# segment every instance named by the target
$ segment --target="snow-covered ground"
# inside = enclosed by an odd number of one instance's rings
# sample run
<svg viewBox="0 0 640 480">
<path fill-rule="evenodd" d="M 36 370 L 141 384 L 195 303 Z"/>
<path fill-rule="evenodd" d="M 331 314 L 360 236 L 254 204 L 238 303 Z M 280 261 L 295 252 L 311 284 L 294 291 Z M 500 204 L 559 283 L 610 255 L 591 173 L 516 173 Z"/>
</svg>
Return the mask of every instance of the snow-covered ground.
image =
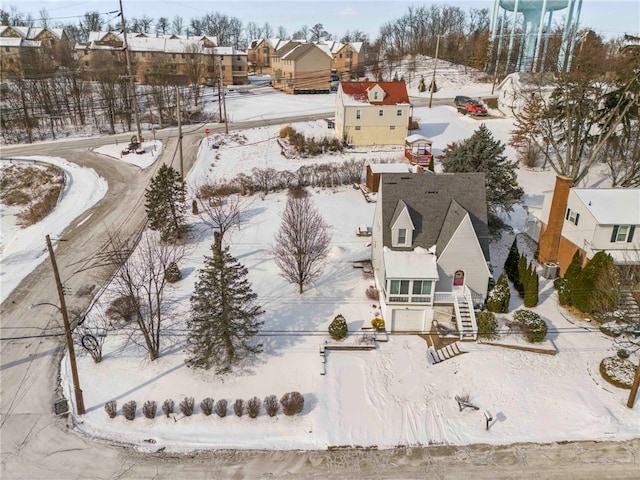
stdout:
<svg viewBox="0 0 640 480">
<path fill-rule="evenodd" d="M 164 340 L 160 359 L 148 361 L 143 350 L 126 340 L 125 333 L 116 329 L 107 336 L 102 363 L 95 364 L 87 354 L 79 356 L 78 363 L 87 413 L 78 419 L 77 428 L 88 435 L 130 443 L 141 449 L 179 451 L 206 448 L 319 449 L 342 445 L 390 447 L 405 445 L 534 442 L 589 439 L 621 440 L 638 437 L 640 428 L 636 412 L 625 407 L 627 393 L 604 382 L 597 369 L 601 359 L 616 353 L 611 340 L 559 308 L 551 282 L 541 278 L 540 306 L 534 308 L 549 324 L 548 340 L 558 351 L 553 356 L 472 343 L 462 344 L 467 353 L 436 365 L 429 363 L 425 341 L 418 336 L 394 335 L 371 351 L 332 351 L 326 354 L 326 375 L 319 375 L 323 367 L 319 348 L 329 337 L 325 333 L 332 318 L 339 312 L 346 317 L 351 333 L 370 323 L 378 308 L 364 293 L 372 281 L 351 263 L 369 257 L 367 240 L 355 235 L 356 226 L 371 224 L 375 204 L 367 203 L 359 191 L 343 186 L 335 189 L 312 189 L 312 200 L 331 227 L 332 243 L 330 259 L 322 277 L 302 295 L 279 275 L 270 253 L 287 193 L 248 197 L 244 212 L 248 221 L 227 239 L 232 253 L 246 268 L 265 315 L 262 335 L 265 351 L 233 375 L 223 376 L 187 368 L 184 362 L 185 322 L 190 298 L 204 255 L 210 252 L 212 233 L 194 216 L 192 250 L 180 266 L 184 279 L 168 287 L 168 295 L 176 300 L 167 316 L 173 337 Z M 186 181 L 197 185 L 206 178 L 227 179 L 256 167 L 294 170 L 304 163 L 359 158 L 402 160 L 402 148 L 357 149 L 341 155 L 304 160 L 284 160 L 274 139 L 280 127 L 266 127 L 244 131 L 246 143 L 224 143 L 215 151 L 203 140 L 197 161 Z M 481 121 L 459 115 L 453 107 L 416 108 L 413 116 L 420 117 L 421 133 L 433 140 L 436 155 L 449 143 L 469 137 Z M 331 107 L 330 96 L 290 96 L 274 93 L 264 96 L 264 106 L 238 93 L 234 119 L 262 118 Z M 256 419 L 234 417 L 231 406 L 234 400 L 283 394 L 295 390 L 305 395 L 305 408 L 300 416 L 270 418 L 263 413 Z M 227 418 L 205 417 L 197 406 L 191 418 L 178 413 L 167 419 L 160 414 L 152 421 L 141 416 L 144 401 L 173 399 L 177 405 L 186 396 L 194 397 L 197 405 L 203 398 L 227 399 L 231 407 Z M 525 201 L 535 201 L 554 184 L 553 171 L 520 169 L 518 178 L 526 193 Z M 120 406 L 131 399 L 138 403 L 138 417 L 131 423 L 120 414 L 109 420 L 103 405 L 114 398 Z M 508 234 L 490 246 L 495 275 L 499 274 L 514 235 Z M 439 81 L 440 95 L 449 96 L 460 93 L 482 96 L 483 89 Z M 485 120 L 495 137 L 506 143 L 511 125 L 509 119 Z M 306 134 L 332 134 L 324 122 L 309 122 L 293 125 Z M 479 410 L 459 410 L 454 396 L 467 394 Z M 510 219 L 516 234 L 521 231 L 525 212 L 519 206 Z M 67 398 L 73 399 L 67 363 L 63 361 L 63 379 Z M 492 415 L 490 430 L 485 430 L 485 411 Z M 517 295 L 512 295 L 511 310 L 521 306 Z M 315 106 L 307 104 L 307 97 L 318 99 Z M 285 109 L 294 101 L 301 102 L 290 111 Z M 109 289 L 101 300 L 108 303 Z"/>
</svg>

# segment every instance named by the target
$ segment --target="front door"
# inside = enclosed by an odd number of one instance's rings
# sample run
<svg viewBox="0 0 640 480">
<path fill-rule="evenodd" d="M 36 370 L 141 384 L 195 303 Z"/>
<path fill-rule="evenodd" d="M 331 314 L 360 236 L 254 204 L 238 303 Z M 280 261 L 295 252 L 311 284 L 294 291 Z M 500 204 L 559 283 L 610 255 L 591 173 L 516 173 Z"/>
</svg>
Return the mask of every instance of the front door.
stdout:
<svg viewBox="0 0 640 480">
<path fill-rule="evenodd" d="M 453 289 L 452 289 L 454 294 L 458 295 L 462 294 L 462 293 L 464 286 L 465 279 L 465 275 L 464 271 L 460 270 L 457 270 L 454 275 L 453 282 Z"/>
</svg>

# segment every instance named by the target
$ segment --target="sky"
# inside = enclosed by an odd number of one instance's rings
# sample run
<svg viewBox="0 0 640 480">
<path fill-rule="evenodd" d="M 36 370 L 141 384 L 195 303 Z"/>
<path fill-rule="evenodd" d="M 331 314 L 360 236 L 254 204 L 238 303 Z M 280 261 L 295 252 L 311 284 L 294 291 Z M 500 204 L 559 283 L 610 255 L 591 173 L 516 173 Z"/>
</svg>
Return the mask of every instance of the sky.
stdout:
<svg viewBox="0 0 640 480">
<path fill-rule="evenodd" d="M 173 2 L 149 0 L 123 0 L 123 6 L 126 17 L 141 17 L 145 14 L 156 19 L 161 16 L 172 18 L 178 14 L 186 20 L 204 15 L 211 12 L 221 12 L 241 19 L 245 25 L 251 21 L 261 25 L 267 22 L 275 29 L 282 24 L 290 35 L 304 25 L 310 27 L 320 22 L 330 34 L 340 37 L 348 30 L 361 30 L 374 39 L 382 25 L 403 15 L 411 5 L 418 6 L 436 4 L 456 5 L 465 10 L 487 8 L 491 11 L 494 4 L 492 0 L 421 2 L 398 0 L 375 1 L 367 0 L 346 1 L 340 0 L 308 0 L 286 1 L 258 0 L 242 2 L 222 1 L 189 1 Z M 588 26 L 606 38 L 616 37 L 627 33 L 640 35 L 640 3 L 636 0 L 584 0 L 581 15 L 581 26 Z M 69 0 L 1 0 L 2 8 L 7 9 L 13 5 L 26 14 L 30 13 L 37 19 L 42 8 L 46 8 L 52 18 L 65 23 L 77 22 L 85 11 L 111 12 L 119 9 L 118 1 L 96 0 L 75 1 Z M 563 15 L 557 14 L 553 18 L 559 21 Z"/>
</svg>

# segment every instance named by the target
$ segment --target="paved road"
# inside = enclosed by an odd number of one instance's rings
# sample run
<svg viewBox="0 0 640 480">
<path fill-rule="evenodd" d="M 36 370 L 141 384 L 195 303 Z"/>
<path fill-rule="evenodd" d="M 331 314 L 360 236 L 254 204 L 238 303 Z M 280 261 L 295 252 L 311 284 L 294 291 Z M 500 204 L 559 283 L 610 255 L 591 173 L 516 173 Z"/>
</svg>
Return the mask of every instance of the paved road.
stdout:
<svg viewBox="0 0 640 480">
<path fill-rule="evenodd" d="M 160 453 L 145 455 L 135 452 L 130 448 L 83 437 L 70 428 L 71 419 L 53 415 L 53 403 L 58 397 L 58 363 L 64 351 L 63 336 L 51 336 L 62 332 L 59 312 L 54 308 L 45 306 L 30 310 L 25 306 L 42 302 L 58 303 L 50 263 L 46 260 L 16 288 L 0 308 L 0 478 L 5 479 L 127 479 L 150 478 L 164 479 L 199 478 L 359 478 L 512 479 L 516 478 L 565 479 L 635 479 L 640 466 L 640 442 L 571 443 L 544 445 L 528 444 L 497 447 L 488 446 L 411 448 L 386 451 L 296 452 L 260 451 L 215 451 L 183 456 Z M 66 229 L 62 236 L 66 241 L 57 243 L 56 254 L 62 277 L 70 293 L 67 298 L 69 308 L 83 308 L 89 303 L 92 290 L 99 288 L 109 271 L 84 268 L 93 255 L 104 246 L 106 232 L 135 231 L 144 222 L 143 192 L 160 163 L 145 171 L 93 153 L 89 149 L 108 142 L 102 138 L 3 148 L 2 157 L 35 154 L 57 156 L 94 169 L 109 182 L 109 190 L 105 198 L 79 219 Z M 184 144 L 185 171 L 191 168 L 204 127 L 185 127 Z M 156 135 L 166 143 L 161 162 L 170 163 L 176 147 L 176 130 L 163 130 Z M 323 118 L 332 112 L 314 115 L 231 125 L 233 129 Z M 222 131 L 222 125 L 209 125 L 213 131 Z M 118 140 L 123 143 L 131 135 L 118 135 Z"/>
</svg>

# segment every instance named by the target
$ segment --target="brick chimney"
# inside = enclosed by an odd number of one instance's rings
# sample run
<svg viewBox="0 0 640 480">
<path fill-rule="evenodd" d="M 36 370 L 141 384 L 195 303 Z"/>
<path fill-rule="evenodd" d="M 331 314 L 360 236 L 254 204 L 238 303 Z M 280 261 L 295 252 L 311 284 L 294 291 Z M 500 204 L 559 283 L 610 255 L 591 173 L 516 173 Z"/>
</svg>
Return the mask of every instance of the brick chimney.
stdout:
<svg viewBox="0 0 640 480">
<path fill-rule="evenodd" d="M 539 239 L 539 250 L 538 261 L 542 264 L 549 262 L 557 262 L 558 258 L 558 252 L 563 224 L 570 190 L 572 186 L 573 181 L 572 177 L 561 175 L 557 175 L 548 220 L 546 224 L 542 227 Z"/>
</svg>

